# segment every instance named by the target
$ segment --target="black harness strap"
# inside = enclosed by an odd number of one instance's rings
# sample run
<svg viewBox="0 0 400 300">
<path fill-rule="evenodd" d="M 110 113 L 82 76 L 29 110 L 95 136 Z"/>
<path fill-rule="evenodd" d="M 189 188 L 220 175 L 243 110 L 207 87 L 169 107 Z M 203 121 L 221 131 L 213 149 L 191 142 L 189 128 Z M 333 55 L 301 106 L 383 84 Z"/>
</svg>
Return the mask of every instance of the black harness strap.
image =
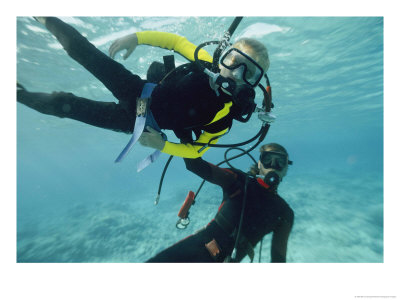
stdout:
<svg viewBox="0 0 400 300">
<path fill-rule="evenodd" d="M 165 74 L 167 74 L 176 68 L 175 66 L 175 62 L 174 55 L 167 55 L 163 57 L 164 64 Z"/>
</svg>

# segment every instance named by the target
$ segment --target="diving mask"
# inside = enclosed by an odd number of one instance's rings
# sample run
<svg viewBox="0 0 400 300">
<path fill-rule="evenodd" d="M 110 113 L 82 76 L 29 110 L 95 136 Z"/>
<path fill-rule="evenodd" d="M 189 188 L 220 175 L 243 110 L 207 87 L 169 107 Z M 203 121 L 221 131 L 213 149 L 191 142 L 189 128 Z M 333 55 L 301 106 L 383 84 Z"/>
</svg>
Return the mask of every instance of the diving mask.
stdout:
<svg viewBox="0 0 400 300">
<path fill-rule="evenodd" d="M 231 48 L 224 54 L 220 61 L 222 66 L 231 71 L 232 76 L 239 81 L 241 80 L 253 87 L 256 87 L 262 78 L 264 73 L 264 71 L 258 63 L 249 56 L 243 52 L 235 48 Z"/>
<path fill-rule="evenodd" d="M 283 153 L 279 152 L 271 151 L 263 151 L 260 155 L 260 161 L 264 167 L 264 168 L 268 169 L 269 168 L 275 169 L 279 171 L 283 170 L 287 165 L 291 165 L 294 163 L 293 162 L 289 160 L 287 155 Z"/>
</svg>

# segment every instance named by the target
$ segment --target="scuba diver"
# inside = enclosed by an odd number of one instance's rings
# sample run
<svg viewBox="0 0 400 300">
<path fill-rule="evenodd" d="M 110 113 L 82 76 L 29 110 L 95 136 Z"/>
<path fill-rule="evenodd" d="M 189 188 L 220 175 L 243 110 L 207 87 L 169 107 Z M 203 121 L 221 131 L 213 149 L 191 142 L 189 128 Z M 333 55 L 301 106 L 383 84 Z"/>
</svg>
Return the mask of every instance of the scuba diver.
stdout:
<svg viewBox="0 0 400 300">
<path fill-rule="evenodd" d="M 54 17 L 39 17 L 35 19 L 43 24 L 58 40 L 69 55 L 103 83 L 106 88 L 118 99 L 118 103 L 95 101 L 64 92 L 44 93 L 29 92 L 21 85 L 17 83 L 17 101 L 39 112 L 63 118 L 69 118 L 99 127 L 125 133 L 133 133 L 132 138 L 115 161 L 120 162 L 142 135 L 143 144 L 147 142 L 157 150 L 139 167 L 138 171 L 156 159 L 161 152 L 186 158 L 197 158 L 202 156 L 208 148 L 194 143 L 216 144 L 219 138 L 230 130 L 234 119 L 243 121 L 244 116 L 250 116 L 255 108 L 254 98 L 255 94 L 254 89 L 263 77 L 269 66 L 268 52 L 264 45 L 253 39 L 243 39 L 234 44 L 220 60 L 220 70 L 213 74 L 198 69 L 198 64 L 191 63 L 173 70 L 160 81 L 159 70 L 166 66 L 154 64 L 150 67 L 148 74 L 157 76 L 145 80 L 125 69 L 123 65 L 115 61 L 96 48 L 73 27 Z M 110 47 L 110 56 L 114 57 L 116 53 L 124 48 L 128 50 L 124 58 L 129 56 L 138 44 L 145 44 L 174 50 L 191 60 L 195 60 L 196 46 L 181 37 L 171 33 L 149 32 L 140 32 L 118 40 Z M 213 59 L 204 49 L 200 49 L 197 54 L 202 64 L 211 68 Z M 169 142 L 161 129 L 172 130 L 180 140 L 181 144 Z M 147 125 L 157 130 L 156 137 L 153 132 L 146 132 Z M 194 140 L 192 133 L 196 136 Z"/>
<path fill-rule="evenodd" d="M 258 242 L 262 241 L 263 237 L 272 232 L 271 255 L 271 262 L 286 262 L 287 244 L 294 220 L 294 212 L 286 202 L 277 193 L 278 186 L 287 172 L 289 164 L 292 164 L 284 147 L 275 143 L 271 143 L 261 146 L 260 151 L 260 156 L 258 164 L 253 165 L 247 174 L 235 168 L 224 169 L 209 163 L 200 158 L 194 159 L 185 159 L 188 167 L 195 174 L 212 183 L 220 186 L 223 190 L 223 199 L 216 215 L 207 226 L 157 254 L 146 262 L 239 262 L 248 254 L 252 262 L 254 258 L 254 248 Z"/>
</svg>

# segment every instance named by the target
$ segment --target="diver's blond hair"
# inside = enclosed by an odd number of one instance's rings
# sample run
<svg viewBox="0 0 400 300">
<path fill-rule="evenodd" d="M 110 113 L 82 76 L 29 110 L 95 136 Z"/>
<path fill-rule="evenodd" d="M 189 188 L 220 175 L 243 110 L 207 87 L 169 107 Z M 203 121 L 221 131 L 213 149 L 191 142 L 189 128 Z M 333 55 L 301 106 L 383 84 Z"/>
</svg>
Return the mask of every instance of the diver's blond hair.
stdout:
<svg viewBox="0 0 400 300">
<path fill-rule="evenodd" d="M 268 51 L 264 44 L 263 44 L 257 40 L 252 38 L 241 38 L 233 44 L 232 48 L 236 48 L 241 51 L 242 51 L 247 54 L 251 57 L 263 68 L 264 72 L 265 72 L 269 69 L 270 63 L 268 52 Z"/>
</svg>

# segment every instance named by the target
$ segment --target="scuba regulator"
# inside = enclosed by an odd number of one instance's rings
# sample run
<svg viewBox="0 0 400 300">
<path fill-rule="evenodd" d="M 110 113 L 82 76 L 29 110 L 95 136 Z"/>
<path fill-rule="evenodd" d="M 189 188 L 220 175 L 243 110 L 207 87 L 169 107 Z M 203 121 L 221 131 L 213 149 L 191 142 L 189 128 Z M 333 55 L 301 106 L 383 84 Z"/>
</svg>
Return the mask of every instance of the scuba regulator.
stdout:
<svg viewBox="0 0 400 300">
<path fill-rule="evenodd" d="M 270 171 L 265 175 L 263 180 L 270 188 L 275 189 L 279 184 L 281 180 L 279 175 L 275 172 L 274 171 Z"/>
</svg>

